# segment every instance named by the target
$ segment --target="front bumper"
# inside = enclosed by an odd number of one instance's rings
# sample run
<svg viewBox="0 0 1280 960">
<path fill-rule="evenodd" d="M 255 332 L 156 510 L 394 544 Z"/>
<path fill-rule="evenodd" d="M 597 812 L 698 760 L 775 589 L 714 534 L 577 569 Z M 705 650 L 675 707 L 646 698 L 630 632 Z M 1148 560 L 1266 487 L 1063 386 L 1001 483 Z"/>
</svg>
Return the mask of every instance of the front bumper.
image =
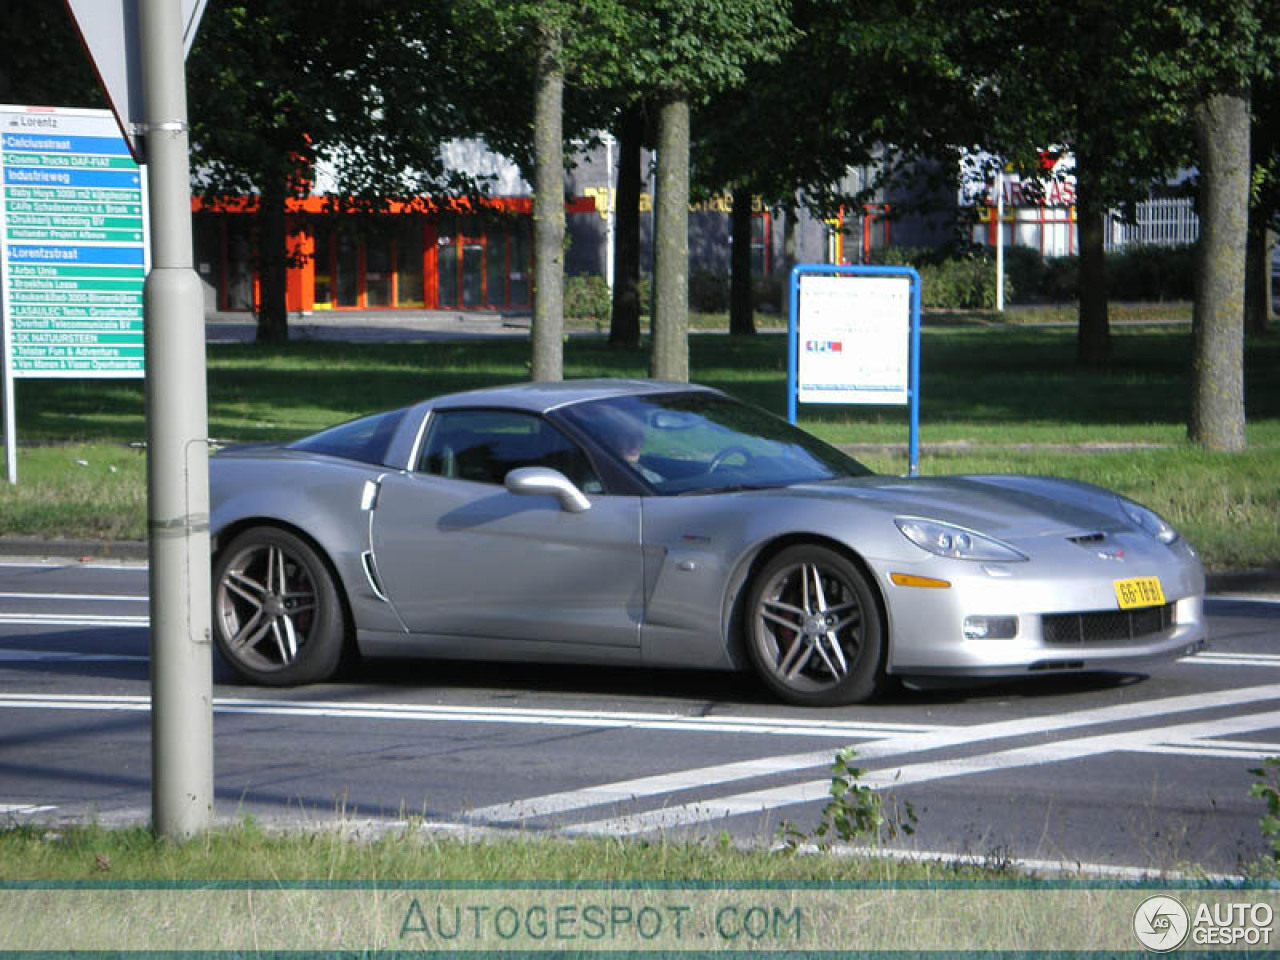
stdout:
<svg viewBox="0 0 1280 960">
<path fill-rule="evenodd" d="M 1121 671 L 1194 652 L 1206 643 L 1203 568 L 1191 547 L 1181 544 L 1130 554 L 1123 565 L 1069 556 L 1017 564 L 988 564 L 931 558 L 904 571 L 950 584 L 942 588 L 903 587 L 894 583 L 887 569 L 879 584 L 887 600 L 890 635 L 888 672 L 899 675 L 996 677 L 1105 670 Z M 1121 611 L 1114 581 L 1139 576 L 1158 576 L 1168 607 Z M 1017 622 L 1012 636 L 966 637 L 966 621 L 976 616 Z"/>
</svg>

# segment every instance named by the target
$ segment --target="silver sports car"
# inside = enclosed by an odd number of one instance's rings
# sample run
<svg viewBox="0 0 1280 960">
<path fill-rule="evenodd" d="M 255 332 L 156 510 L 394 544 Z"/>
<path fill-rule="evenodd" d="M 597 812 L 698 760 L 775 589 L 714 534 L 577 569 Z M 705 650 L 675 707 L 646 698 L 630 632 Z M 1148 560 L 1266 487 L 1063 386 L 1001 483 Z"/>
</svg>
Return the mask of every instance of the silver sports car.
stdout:
<svg viewBox="0 0 1280 960">
<path fill-rule="evenodd" d="M 325 680 L 353 653 L 753 670 L 781 699 L 808 705 L 846 704 L 871 698 L 892 677 L 986 677 L 1112 669 L 1195 650 L 1204 640 L 1203 569 L 1193 548 L 1157 514 L 1112 492 L 1082 483 L 1032 476 L 883 477 L 780 419 L 711 389 L 674 383 L 602 380 L 512 386 L 446 396 L 349 422 L 287 445 L 226 449 L 211 460 L 215 634 L 221 654 L 245 677 L 274 686 Z"/>
</svg>

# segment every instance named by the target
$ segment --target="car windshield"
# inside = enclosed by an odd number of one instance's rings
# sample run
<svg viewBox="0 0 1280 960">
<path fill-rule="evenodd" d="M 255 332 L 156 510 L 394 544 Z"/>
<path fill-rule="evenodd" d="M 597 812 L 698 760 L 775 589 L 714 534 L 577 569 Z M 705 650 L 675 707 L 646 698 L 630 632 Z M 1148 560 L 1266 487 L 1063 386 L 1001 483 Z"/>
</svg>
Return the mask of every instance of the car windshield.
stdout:
<svg viewBox="0 0 1280 960">
<path fill-rule="evenodd" d="M 689 391 L 598 400 L 564 407 L 559 414 L 583 431 L 661 495 L 677 495 L 778 487 L 868 475 L 871 471 L 855 460 L 775 416 L 717 393 Z"/>
</svg>

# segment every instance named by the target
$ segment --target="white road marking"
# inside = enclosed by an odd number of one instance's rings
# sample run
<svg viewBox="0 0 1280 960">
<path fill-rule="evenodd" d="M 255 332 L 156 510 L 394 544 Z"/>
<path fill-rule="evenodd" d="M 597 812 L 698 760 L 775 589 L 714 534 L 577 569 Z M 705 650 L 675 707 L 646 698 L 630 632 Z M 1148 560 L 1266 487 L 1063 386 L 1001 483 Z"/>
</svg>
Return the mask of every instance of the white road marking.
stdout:
<svg viewBox="0 0 1280 960">
<path fill-rule="evenodd" d="M 109 615 L 63 614 L 0 613 L 0 624 L 31 626 L 70 626 L 93 627 L 148 627 L 150 623 L 149 616 Z"/>
<path fill-rule="evenodd" d="M 944 727 L 925 733 L 855 744 L 859 764 L 874 759 L 1040 733 L 1050 733 L 1086 726 L 1159 717 L 1184 712 L 1280 699 L 1280 685 L 1270 685 L 1127 703 L 1043 717 L 1028 717 L 971 726 Z M 762 761 L 735 762 L 598 785 L 479 808 L 467 814 L 473 821 L 508 822 L 572 811 L 604 803 L 642 799 L 683 790 L 740 781 L 763 775 L 792 772 L 832 764 L 833 749 L 767 758 L 768 770 L 757 771 Z M 818 796 L 825 796 L 831 781 L 823 780 Z"/>
<path fill-rule="evenodd" d="M 1086 737 L 984 754 L 867 771 L 857 783 L 881 790 L 950 778 L 1084 758 L 1110 752 L 1145 749 L 1158 744 L 1280 727 L 1280 710 L 1262 713 Z M 562 832 L 569 834 L 631 835 L 678 827 L 736 815 L 761 813 L 788 806 L 829 798 L 831 779 L 822 779 L 680 805 L 636 814 L 561 827 Z"/>
<path fill-rule="evenodd" d="M 27 650 L 0 647 L 0 662 L 103 662 L 126 661 L 150 661 L 149 655 L 138 655 L 95 653 L 86 653 L 71 651 Z"/>
<path fill-rule="evenodd" d="M 676 730 L 686 732 L 748 734 L 813 737 L 837 740 L 882 737 L 888 735 L 920 735 L 937 730 L 936 726 L 852 721 L 848 722 L 774 717 L 705 716 L 653 713 L 475 707 L 380 703 L 354 705 L 342 702 L 265 700 L 233 698 L 214 698 L 214 713 L 345 719 L 435 721 L 545 725 L 613 729 Z M 0 694 L 0 708 L 67 710 L 144 711 L 150 710 L 150 696 Z"/>
<path fill-rule="evenodd" d="M 84 569 L 105 570 L 116 570 L 134 573 L 147 571 L 148 565 L 146 561 L 125 559 L 93 559 L 69 561 L 65 558 L 46 558 L 42 559 L 14 559 L 0 560 L 0 568 L 11 569 L 33 569 L 46 570 L 57 569 L 80 570 Z M 0 544 L 1 551 L 4 544 Z"/>
<path fill-rule="evenodd" d="M 14 592 L 0 592 L 0 600 L 10 599 L 50 601 L 62 602 L 60 601 L 149 602 L 149 597 L 145 595 L 125 595 L 38 593 Z"/>
<path fill-rule="evenodd" d="M 44 805 L 14 804 L 6 804 L 0 803 L 0 817 L 6 816 L 15 817 L 47 812 L 56 809 L 56 806 Z"/>
<path fill-rule="evenodd" d="M 1179 658 L 1176 662 L 1199 665 L 1222 666 L 1233 666 L 1280 667 L 1280 655 L 1251 653 L 1215 652 L 1208 651 L 1198 653 L 1192 656 Z"/>
</svg>

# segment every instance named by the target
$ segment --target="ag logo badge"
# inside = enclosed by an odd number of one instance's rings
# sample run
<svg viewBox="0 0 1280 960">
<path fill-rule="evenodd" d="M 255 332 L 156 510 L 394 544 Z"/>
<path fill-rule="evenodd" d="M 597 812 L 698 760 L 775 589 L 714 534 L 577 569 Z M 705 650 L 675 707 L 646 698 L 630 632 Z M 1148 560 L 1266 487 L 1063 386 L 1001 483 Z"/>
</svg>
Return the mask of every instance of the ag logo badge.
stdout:
<svg viewBox="0 0 1280 960">
<path fill-rule="evenodd" d="M 1187 910 L 1177 899 L 1166 895 L 1156 895 L 1148 898 L 1139 905 L 1133 917 L 1133 928 L 1139 942 L 1148 950 L 1159 953 L 1169 952 L 1179 947 L 1185 940 L 1189 932 L 1190 920 Z"/>
</svg>

